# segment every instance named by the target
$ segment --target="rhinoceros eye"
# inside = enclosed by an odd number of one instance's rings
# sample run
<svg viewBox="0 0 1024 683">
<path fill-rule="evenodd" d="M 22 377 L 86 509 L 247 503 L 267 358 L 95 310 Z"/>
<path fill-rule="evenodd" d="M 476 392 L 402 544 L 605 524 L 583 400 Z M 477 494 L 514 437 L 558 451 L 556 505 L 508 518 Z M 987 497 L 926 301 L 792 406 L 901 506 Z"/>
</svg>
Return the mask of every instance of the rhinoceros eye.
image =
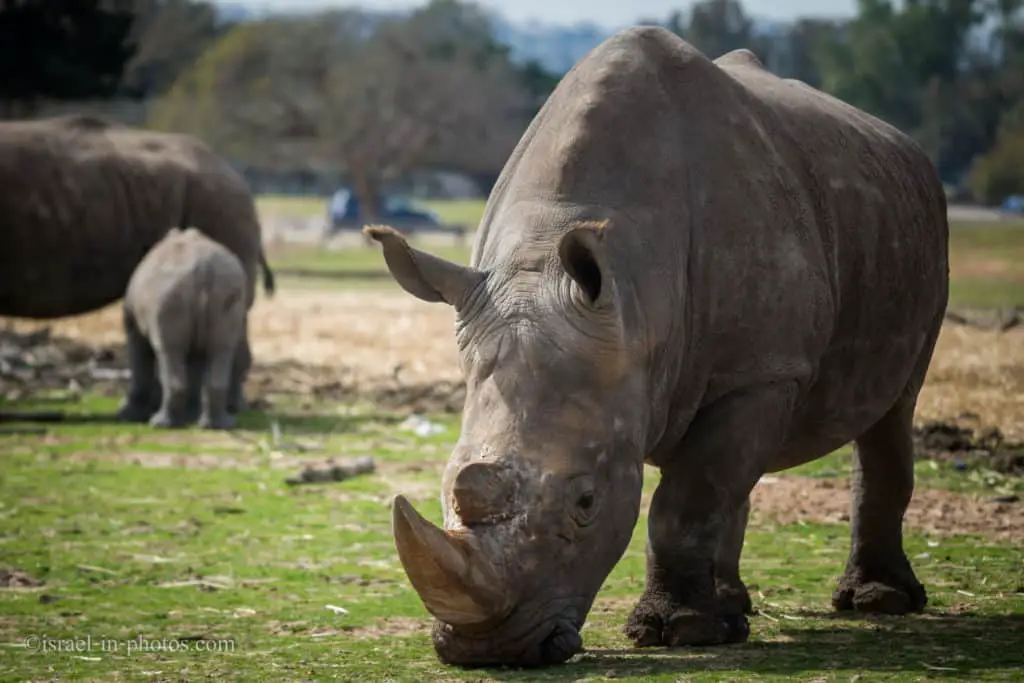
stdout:
<svg viewBox="0 0 1024 683">
<path fill-rule="evenodd" d="M 593 521 L 596 516 L 599 505 L 591 476 L 581 476 L 571 481 L 569 485 L 569 494 L 568 501 L 571 506 L 570 514 L 577 525 L 585 526 Z"/>
</svg>

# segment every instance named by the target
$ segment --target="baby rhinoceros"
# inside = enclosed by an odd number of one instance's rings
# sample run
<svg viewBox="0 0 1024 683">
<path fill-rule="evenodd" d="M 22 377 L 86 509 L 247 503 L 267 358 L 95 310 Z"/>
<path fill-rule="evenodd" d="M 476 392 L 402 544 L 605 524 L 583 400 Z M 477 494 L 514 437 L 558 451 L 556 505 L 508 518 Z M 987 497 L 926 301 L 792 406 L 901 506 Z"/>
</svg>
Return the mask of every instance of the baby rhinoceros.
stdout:
<svg viewBox="0 0 1024 683">
<path fill-rule="evenodd" d="M 198 420 L 201 427 L 213 429 L 231 429 L 234 425 L 229 393 L 240 389 L 246 367 L 234 368 L 239 360 L 237 351 L 247 326 L 246 273 L 239 259 L 226 248 L 194 228 L 174 228 L 146 254 L 133 273 L 124 298 L 124 322 L 131 377 L 128 395 L 119 413 L 121 420 L 146 422 L 155 427 L 180 427 L 195 419 L 197 396 L 202 382 L 202 407 Z"/>
</svg>

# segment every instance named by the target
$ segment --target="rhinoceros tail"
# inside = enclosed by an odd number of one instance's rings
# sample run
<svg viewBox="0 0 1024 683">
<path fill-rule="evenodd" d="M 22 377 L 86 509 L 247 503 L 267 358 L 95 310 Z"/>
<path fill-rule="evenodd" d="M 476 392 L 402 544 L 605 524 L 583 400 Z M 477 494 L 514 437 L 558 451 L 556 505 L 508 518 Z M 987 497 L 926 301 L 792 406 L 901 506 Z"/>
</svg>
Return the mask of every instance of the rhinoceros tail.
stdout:
<svg viewBox="0 0 1024 683">
<path fill-rule="evenodd" d="M 261 247 L 259 255 L 259 263 L 263 276 L 263 285 L 265 293 L 268 297 L 272 297 L 276 291 L 275 276 L 268 263 L 263 249 Z"/>
</svg>

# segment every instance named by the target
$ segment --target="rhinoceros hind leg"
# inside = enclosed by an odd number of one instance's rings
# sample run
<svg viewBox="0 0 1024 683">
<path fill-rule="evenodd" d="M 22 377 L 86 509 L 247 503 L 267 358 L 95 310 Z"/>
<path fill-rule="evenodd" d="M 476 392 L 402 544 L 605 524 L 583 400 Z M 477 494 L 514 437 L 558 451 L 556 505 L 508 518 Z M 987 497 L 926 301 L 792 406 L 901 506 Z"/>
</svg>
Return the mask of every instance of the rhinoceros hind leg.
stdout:
<svg viewBox="0 0 1024 683">
<path fill-rule="evenodd" d="M 916 577 L 903 549 L 902 534 L 903 517 L 913 492 L 913 449 L 911 428 L 915 402 L 912 396 L 903 399 L 878 422 L 857 439 L 852 477 L 851 548 L 845 572 L 832 597 L 833 607 L 838 611 L 855 611 L 872 613 L 903 614 L 922 611 L 927 603 L 926 591 Z"/>
<path fill-rule="evenodd" d="M 247 331 L 244 329 L 237 346 L 231 371 L 227 397 L 227 411 L 232 414 L 238 414 L 245 409 L 244 386 L 252 365 L 252 356 Z"/>
<path fill-rule="evenodd" d="M 644 593 L 627 622 L 625 632 L 639 647 L 656 646 L 714 645 L 746 641 L 749 636 L 750 599 L 739 575 L 739 559 L 747 518 L 750 492 L 779 448 L 784 437 L 797 387 L 795 383 L 754 388 L 727 396 L 697 413 L 678 451 L 680 456 L 662 466 L 662 477 L 651 503 L 648 528 L 647 579 Z"/>
<path fill-rule="evenodd" d="M 187 356 L 187 376 L 186 399 L 184 414 L 185 421 L 190 423 L 198 420 L 200 416 L 202 407 L 202 390 L 206 369 L 206 353 L 193 352 Z"/>
<path fill-rule="evenodd" d="M 173 428 L 184 426 L 186 419 L 188 373 L 185 351 L 175 348 L 158 348 L 156 352 L 162 392 L 162 400 L 160 408 L 149 420 L 149 424 L 154 427 Z"/>
<path fill-rule="evenodd" d="M 210 349 L 208 357 L 209 361 L 203 388 L 203 400 L 202 413 L 199 419 L 199 425 L 205 429 L 230 429 L 234 427 L 235 421 L 233 416 L 227 410 L 227 399 L 229 386 L 235 354 L 235 347 L 231 345 L 222 348 Z"/>
<path fill-rule="evenodd" d="M 138 328 L 132 315 L 126 311 L 124 315 L 124 327 L 127 357 L 130 373 L 130 382 L 126 397 L 119 408 L 117 415 L 118 420 L 145 423 L 157 409 L 160 388 L 156 376 L 156 360 L 153 348 Z"/>
</svg>

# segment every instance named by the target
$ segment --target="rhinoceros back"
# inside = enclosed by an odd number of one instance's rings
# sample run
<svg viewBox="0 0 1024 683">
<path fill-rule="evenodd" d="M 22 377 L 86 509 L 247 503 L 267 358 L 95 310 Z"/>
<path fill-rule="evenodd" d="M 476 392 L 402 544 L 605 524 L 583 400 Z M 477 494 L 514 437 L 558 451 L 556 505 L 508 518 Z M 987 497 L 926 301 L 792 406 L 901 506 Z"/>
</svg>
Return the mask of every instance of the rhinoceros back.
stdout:
<svg viewBox="0 0 1024 683">
<path fill-rule="evenodd" d="M 192 137 L 143 131 L 89 116 L 72 116 L 0 124 L 0 229 L 5 247 L 0 254 L 0 315 L 49 318 L 85 313 L 122 298 L 131 274 L 144 255 L 171 228 L 189 222 L 236 253 L 254 278 L 261 239 L 251 196 L 242 179 L 200 142 Z"/>
</svg>

